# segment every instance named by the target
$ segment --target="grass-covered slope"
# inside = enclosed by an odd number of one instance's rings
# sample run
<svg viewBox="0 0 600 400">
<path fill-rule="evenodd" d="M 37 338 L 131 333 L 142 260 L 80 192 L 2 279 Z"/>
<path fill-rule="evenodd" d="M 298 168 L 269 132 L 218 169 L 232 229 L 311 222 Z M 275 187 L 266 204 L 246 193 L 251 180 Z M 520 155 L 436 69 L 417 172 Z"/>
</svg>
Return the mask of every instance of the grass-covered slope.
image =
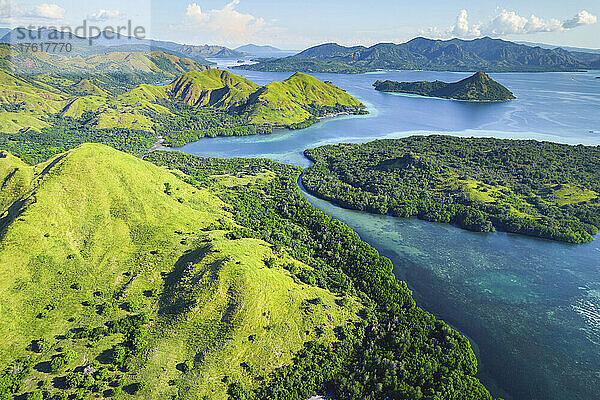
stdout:
<svg viewBox="0 0 600 400">
<path fill-rule="evenodd" d="M 495 229 L 574 243 L 590 242 L 600 226 L 600 147 L 572 146 L 545 142 L 478 138 L 460 138 L 444 136 L 418 136 L 396 140 L 380 140 L 361 145 L 347 144 L 321 147 L 304 152 L 315 163 L 303 177 L 303 183 L 308 190 L 321 197 L 332 200 L 345 207 L 403 217 L 415 216 L 430 221 L 455 223 L 466 229 L 488 232 Z"/>
<path fill-rule="evenodd" d="M 42 119 L 45 117 L 60 111 L 66 98 L 65 94 L 48 85 L 37 82 L 32 82 L 18 75 L 0 69 L 0 132 L 14 132 L 24 127 L 41 128 L 49 125 Z"/>
<path fill-rule="evenodd" d="M 332 346 L 324 346 L 309 340 L 290 364 L 257 378 L 258 385 L 228 379 L 230 399 L 265 400 L 307 399 L 316 393 L 332 393 L 336 398 L 352 400 L 377 399 L 492 399 L 489 393 L 474 377 L 478 366 L 467 340 L 444 323 L 416 306 L 405 283 L 395 279 L 391 262 L 380 255 L 348 227 L 312 206 L 300 192 L 297 183 L 302 169 L 262 159 L 242 159 L 224 160 L 204 158 L 173 152 L 153 152 L 146 158 L 154 163 L 183 171 L 194 186 L 216 190 L 220 198 L 233 207 L 235 221 L 243 227 L 235 232 L 235 237 L 252 237 L 271 243 L 278 254 L 286 254 L 312 267 L 304 270 L 289 262 L 282 265 L 298 281 L 334 292 L 338 295 L 338 306 L 358 296 L 366 307 L 359 312 L 360 321 L 335 330 L 336 340 Z M 310 302 L 306 312 L 311 314 L 324 304 L 317 300 Z"/>
<path fill-rule="evenodd" d="M 213 69 L 201 72 L 188 73 L 173 83 L 170 89 L 174 96 L 193 106 L 208 106 L 242 115 L 252 124 L 288 127 L 308 122 L 312 118 L 340 112 L 360 112 L 365 108 L 359 101 L 330 83 L 324 83 L 309 75 L 297 73 L 282 82 L 273 82 L 265 86 L 261 87 L 244 78 L 226 71 Z"/>
<path fill-rule="evenodd" d="M 476 101 L 485 102 L 497 102 L 513 100 L 515 97 L 508 89 L 492 79 L 486 74 L 482 72 L 479 72 L 469 77 L 454 83 L 448 83 L 440 81 L 428 82 L 429 81 L 412 82 L 378 81 L 373 84 L 376 90 L 386 92 L 394 92 L 415 94 L 424 96 L 444 98 L 456 100 Z"/>
<path fill-rule="evenodd" d="M 259 86 L 244 78 L 233 74 L 227 71 L 216 69 L 212 69 L 202 72 L 191 72 L 180 77 L 166 89 L 170 92 L 177 98 L 192 106 L 206 106 L 224 109 L 230 109 L 235 108 L 247 102 L 250 95 L 257 90 Z"/>
<path fill-rule="evenodd" d="M 299 271 L 311 268 L 258 239 L 238 236 L 239 226 L 231 214 L 232 207 L 216 196 L 218 190 L 193 187 L 168 171 L 105 146 L 86 144 L 39 165 L 28 166 L 4 152 L 0 161 L 0 171 L 4 183 L 0 204 L 2 211 L 0 222 L 0 335 L 0 398 L 13 398 L 7 393 L 72 394 L 79 398 L 120 396 L 121 388 L 140 398 L 225 399 L 229 382 L 236 381 L 250 388 L 257 384 L 254 378 L 289 362 L 307 339 L 326 344 L 334 339 L 333 328 L 356 319 L 357 303 L 351 298 L 340 307 L 331 291 L 302 283 L 280 266 L 292 266 Z M 257 184 L 276 179 L 272 172 L 240 178 L 226 174 L 215 178 L 227 186 Z"/>
<path fill-rule="evenodd" d="M 161 75 L 172 78 L 186 72 L 193 70 L 202 70 L 207 68 L 207 64 L 187 58 L 165 53 L 160 51 L 117 51 L 91 55 L 84 57 L 78 56 L 72 57 L 62 54 L 52 54 L 48 52 L 38 52 L 26 51 L 19 46 L 11 46 L 7 44 L 0 44 L 0 61 L 3 67 L 24 74 L 56 73 L 63 74 L 69 73 L 84 74 L 95 74 L 128 73 Z"/>
<path fill-rule="evenodd" d="M 42 129 L 52 125 L 50 118 L 57 115 L 64 116 L 78 116 L 87 111 L 97 111 L 100 106 L 144 83 L 170 81 L 187 72 L 206 69 L 207 67 L 193 60 L 159 52 L 114 52 L 89 56 L 85 58 L 60 56 L 41 52 L 29 53 L 21 52 L 18 47 L 0 44 L 0 133 L 15 133 L 23 129 Z M 120 116 L 116 114 L 130 114 L 130 106 L 120 101 L 111 105 L 110 117 L 103 117 L 98 126 L 102 128 L 127 127 L 134 129 L 151 129 L 151 124 L 143 117 Z M 121 105 L 126 107 L 122 110 L 116 110 Z"/>
<path fill-rule="evenodd" d="M 467 339 L 416 306 L 406 285 L 393 277 L 391 264 L 348 228 L 312 206 L 301 195 L 296 184 L 301 169 L 263 160 L 228 160 L 206 159 L 170 152 L 151 153 L 152 164 L 102 145 L 86 144 L 39 165 L 28 166 L 5 152 L 0 159 L 0 169 L 4 184 L 0 222 L 0 330 L 0 398 L 55 399 L 127 398 L 150 399 L 306 399 L 313 393 L 331 390 L 341 399 L 407 399 L 422 398 L 491 400 L 490 393 L 475 379 L 476 361 Z"/>
</svg>

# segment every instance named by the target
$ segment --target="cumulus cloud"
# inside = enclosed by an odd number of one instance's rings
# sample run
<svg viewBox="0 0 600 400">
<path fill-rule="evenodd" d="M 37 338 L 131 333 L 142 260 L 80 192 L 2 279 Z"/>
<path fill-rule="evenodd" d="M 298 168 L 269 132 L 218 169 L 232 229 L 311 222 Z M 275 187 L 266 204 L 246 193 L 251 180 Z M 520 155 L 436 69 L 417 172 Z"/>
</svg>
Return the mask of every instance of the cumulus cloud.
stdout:
<svg viewBox="0 0 600 400">
<path fill-rule="evenodd" d="M 108 10 L 102 9 L 97 12 L 89 15 L 88 19 L 92 21 L 104 21 L 117 18 L 121 15 L 119 11 L 117 10 Z"/>
<path fill-rule="evenodd" d="M 26 16 L 32 17 L 36 17 L 48 19 L 62 19 L 66 10 L 56 4 L 51 4 L 45 3 L 36 6 L 30 11 L 26 13 Z"/>
<path fill-rule="evenodd" d="M 561 22 L 557 18 L 544 19 L 533 14 L 528 17 L 521 16 L 515 12 L 504 9 L 498 9 L 496 15 L 485 23 L 470 23 L 467 10 L 460 10 L 454 25 L 446 29 L 442 29 L 435 27 L 431 27 L 425 30 L 421 30 L 420 33 L 436 37 L 454 37 L 471 38 L 485 35 L 494 36 L 513 34 L 529 34 L 543 32 L 552 32 L 563 31 L 575 28 L 579 26 L 593 24 L 597 22 L 597 17 L 584 10 L 580 12 L 571 19 Z"/>
<path fill-rule="evenodd" d="M 591 14 L 585 10 L 583 10 L 576 15 L 576 16 L 571 19 L 564 21 L 562 27 L 566 29 L 571 29 L 577 27 L 577 26 L 595 24 L 597 21 L 597 17 Z"/>
<path fill-rule="evenodd" d="M 506 9 L 502 9 L 482 30 L 482 34 L 491 35 L 520 34 L 527 34 L 541 32 L 546 32 L 559 31 L 563 29 L 562 24 L 556 19 L 545 20 L 532 14 L 529 18 L 520 16 L 513 11 L 507 11 Z"/>
<path fill-rule="evenodd" d="M 467 10 L 462 9 L 457 17 L 455 25 L 450 29 L 452 33 L 456 36 L 463 37 L 473 37 L 480 36 L 480 25 L 477 24 L 473 25 L 469 24 L 468 15 Z"/>
<path fill-rule="evenodd" d="M 38 19 L 41 20 L 58 20 L 63 18 L 66 10 L 56 4 L 45 3 L 28 8 L 24 8 L 15 3 L 11 0 L 0 0 L 0 21 L 11 23 L 15 23 L 19 21 L 30 21 Z"/>
<path fill-rule="evenodd" d="M 235 9 L 240 4 L 240 0 L 233 0 L 221 9 L 212 9 L 205 11 L 196 3 L 189 4 L 186 11 L 186 26 L 197 29 L 207 31 L 218 33 L 225 37 L 239 39 L 248 38 L 265 28 L 266 24 L 265 19 L 249 14 L 244 14 Z"/>
</svg>

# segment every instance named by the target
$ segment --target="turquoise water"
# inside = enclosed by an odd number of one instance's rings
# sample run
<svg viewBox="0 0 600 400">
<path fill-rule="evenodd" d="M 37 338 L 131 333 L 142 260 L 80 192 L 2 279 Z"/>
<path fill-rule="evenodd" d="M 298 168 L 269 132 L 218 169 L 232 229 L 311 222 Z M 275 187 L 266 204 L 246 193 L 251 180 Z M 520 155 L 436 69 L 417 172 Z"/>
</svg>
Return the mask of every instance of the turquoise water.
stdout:
<svg viewBox="0 0 600 400">
<path fill-rule="evenodd" d="M 470 338 L 479 360 L 481 378 L 494 394 L 509 399 L 587 400 L 600 398 L 600 239 L 586 245 L 572 245 L 501 233 L 482 234 L 469 232 L 448 225 L 434 224 L 412 219 L 407 220 L 346 210 L 304 193 L 311 203 L 352 227 L 368 242 L 393 261 L 397 278 L 407 281 L 420 305 L 448 322 Z M 498 74 L 491 76 L 513 91 L 519 100 L 497 104 L 479 104 L 436 99 L 399 96 L 376 92 L 370 87 L 375 80 L 458 80 L 469 74 L 436 72 L 383 72 L 359 75 L 317 74 L 321 80 L 330 80 L 367 104 L 371 114 L 367 116 L 348 116 L 323 121 L 305 130 L 292 132 L 284 131 L 265 136 L 206 139 L 188 145 L 179 150 L 202 156 L 231 157 L 264 157 L 305 167 L 310 164 L 302 154 L 302 150 L 328 143 L 363 142 L 385 137 L 403 137 L 415 134 L 441 133 L 462 136 L 486 136 L 548 140 L 573 144 L 600 145 L 600 123 L 600 81 L 591 73 Z M 289 74 L 235 71 L 260 84 L 287 78 Z"/>
</svg>

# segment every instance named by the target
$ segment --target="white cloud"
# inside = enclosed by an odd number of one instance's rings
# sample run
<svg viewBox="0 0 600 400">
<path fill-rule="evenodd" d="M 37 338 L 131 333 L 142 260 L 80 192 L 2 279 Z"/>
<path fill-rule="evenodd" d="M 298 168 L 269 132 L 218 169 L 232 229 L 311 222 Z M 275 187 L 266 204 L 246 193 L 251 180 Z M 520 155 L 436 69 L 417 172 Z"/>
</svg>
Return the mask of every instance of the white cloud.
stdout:
<svg viewBox="0 0 600 400">
<path fill-rule="evenodd" d="M 231 39 L 243 39 L 251 37 L 265 28 L 267 24 L 263 18 L 237 11 L 236 7 L 240 4 L 240 0 L 233 0 L 221 9 L 211 9 L 207 11 L 203 11 L 200 6 L 196 3 L 189 4 L 186 11 L 186 18 L 185 25 L 190 28 L 216 33 Z"/>
<path fill-rule="evenodd" d="M 7 22 L 13 22 L 13 16 L 17 13 L 21 13 L 17 5 L 10 0 L 0 0 L 0 21 Z"/>
<path fill-rule="evenodd" d="M 559 31 L 563 29 L 559 20 L 552 18 L 550 20 L 546 21 L 532 14 L 524 28 L 527 33 Z"/>
<path fill-rule="evenodd" d="M 470 25 L 468 19 L 468 12 L 464 9 L 460 11 L 455 24 L 450 30 L 455 36 L 462 37 L 473 37 L 480 36 L 479 24 L 474 25 Z"/>
<path fill-rule="evenodd" d="M 119 11 L 117 10 L 108 10 L 102 9 L 97 12 L 89 15 L 88 19 L 92 21 L 103 21 L 117 18 L 121 15 Z"/>
<path fill-rule="evenodd" d="M 567 29 L 571 29 L 577 27 L 577 26 L 595 24 L 597 21 L 597 17 L 591 14 L 585 10 L 583 10 L 576 15 L 576 16 L 571 19 L 567 20 L 562 24 L 563 28 Z"/>
<path fill-rule="evenodd" d="M 65 10 L 56 4 L 43 3 L 34 7 L 33 10 L 26 13 L 26 16 L 32 17 L 36 17 L 50 19 L 62 19 L 64 16 Z"/>
<path fill-rule="evenodd" d="M 508 11 L 502 8 L 497 15 L 481 30 L 483 34 L 495 36 L 497 35 L 516 34 L 528 34 L 540 32 L 550 32 L 563 30 L 562 24 L 558 20 L 553 18 L 547 21 L 533 14 L 528 18 L 520 16 L 513 11 Z"/>
<path fill-rule="evenodd" d="M 431 27 L 426 30 L 420 30 L 420 33 L 434 37 L 455 37 L 468 38 L 479 37 L 484 35 L 495 36 L 514 34 L 529 34 L 541 32 L 553 32 L 569 30 L 582 25 L 593 24 L 597 22 L 597 17 L 592 15 L 584 10 L 577 14 L 574 18 L 567 20 L 562 23 L 557 19 L 553 18 L 546 20 L 533 14 L 529 17 L 519 16 L 516 12 L 503 9 L 498 9 L 496 15 L 486 23 L 479 23 L 473 24 L 469 22 L 467 10 L 460 10 L 454 25 L 446 29 L 441 29 L 437 27 Z"/>
</svg>

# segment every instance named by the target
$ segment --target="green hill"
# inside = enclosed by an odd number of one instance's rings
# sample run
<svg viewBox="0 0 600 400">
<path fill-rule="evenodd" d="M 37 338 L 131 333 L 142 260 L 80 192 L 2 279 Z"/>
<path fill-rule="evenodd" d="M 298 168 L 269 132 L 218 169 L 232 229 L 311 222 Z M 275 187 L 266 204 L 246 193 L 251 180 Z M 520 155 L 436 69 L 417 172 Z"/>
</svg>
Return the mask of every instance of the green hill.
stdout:
<svg viewBox="0 0 600 400">
<path fill-rule="evenodd" d="M 35 82 L 15 74 L 0 69 L 0 132 L 14 132 L 25 127 L 42 128 L 50 125 L 43 118 L 60 111 L 65 103 L 67 96 L 59 90 L 40 82 Z"/>
<path fill-rule="evenodd" d="M 159 52 L 117 52 L 93 55 L 85 58 L 79 57 L 68 57 L 40 52 L 34 53 L 22 53 L 15 47 L 10 47 L 6 44 L 0 44 L 0 61 L 4 64 L 0 74 L 0 132 L 5 133 L 15 133 L 23 129 L 40 129 L 52 126 L 51 118 L 61 113 L 68 116 L 79 115 L 88 110 L 95 110 L 99 103 L 104 103 L 147 82 L 156 83 L 166 80 L 170 81 L 189 71 L 207 69 L 196 61 Z M 123 126 L 134 124 L 133 118 L 125 116 L 118 119 L 123 122 Z M 141 120 L 135 128 L 150 129 L 148 122 Z M 107 120 L 98 125 L 102 127 L 116 127 Z"/>
<path fill-rule="evenodd" d="M 178 146 L 207 137 L 269 133 L 276 127 L 296 129 L 308 126 L 322 117 L 344 113 L 365 114 L 364 105 L 341 89 L 304 74 L 296 74 L 282 82 L 274 82 L 261 87 L 242 77 L 217 69 L 203 71 L 191 71 L 181 75 L 169 84 L 160 86 L 142 84 L 123 93 L 115 93 L 110 82 L 120 82 L 126 86 L 138 81 L 136 74 L 112 75 L 108 74 L 64 75 L 46 74 L 23 77 L 0 71 L 0 78 L 5 81 L 5 88 L 0 94 L 0 148 L 10 151 L 31 163 L 37 163 L 85 142 L 103 143 L 140 156 L 162 137 L 166 146 Z M 115 58 L 123 54 L 109 53 Z M 158 75 L 147 75 L 156 79 Z"/>
<path fill-rule="evenodd" d="M 95 74 L 128 73 L 161 75 L 173 78 L 183 73 L 193 70 L 202 70 L 208 67 L 204 64 L 185 57 L 180 57 L 159 51 L 144 52 L 140 51 L 119 51 L 91 55 L 84 57 L 80 56 L 70 57 L 65 55 L 46 52 L 38 52 L 24 51 L 18 46 L 11 46 L 0 42 L 0 59 L 5 69 L 10 69 L 21 74 L 47 74 L 51 73 L 64 74 L 70 73 L 85 74 Z"/>
<path fill-rule="evenodd" d="M 424 96 L 444 98 L 456 100 L 461 100 L 487 102 L 493 102 L 508 101 L 516 98 L 508 89 L 492 79 L 486 74 L 482 72 L 477 72 L 476 74 L 455 83 L 448 83 L 440 81 L 429 82 L 425 81 L 417 82 L 410 82 L 378 81 L 373 84 L 376 90 L 386 92 L 394 92 L 415 94 Z"/>
<path fill-rule="evenodd" d="M 28 357 L 33 366 L 17 393 L 34 391 L 38 381 L 45 381 L 48 392 L 89 393 L 95 389 L 82 383 L 65 383 L 77 368 L 87 366 L 107 377 L 95 381 L 107 390 L 106 384 L 117 379 L 120 387 L 133 390 L 140 381 L 149 384 L 137 397 L 163 399 L 179 392 L 185 398 L 227 399 L 224 375 L 251 387 L 253 374 L 263 374 L 289 362 L 307 339 L 327 343 L 334 339 L 332 328 L 355 318 L 356 304 L 353 299 L 344 307 L 337 306 L 332 292 L 298 282 L 281 265 L 295 265 L 298 269 L 310 268 L 282 253 L 276 254 L 271 245 L 259 239 L 230 237 L 239 225 L 233 220 L 230 207 L 209 190 L 194 188 L 166 170 L 104 146 L 87 144 L 39 165 L 28 166 L 6 153 L 0 156 L 0 172 L 3 178 L 0 259 L 0 273 L 5 277 L 0 284 L 0 328 L 3 338 L 0 344 L 0 370 L 4 371 L 20 357 Z M 150 317 L 137 331 L 109 330 L 117 321 L 132 321 L 141 313 Z M 221 176 L 227 184 L 249 184 L 257 179 L 266 182 L 276 177 L 268 171 L 255 177 L 240 178 Z M 114 361 L 113 349 L 122 342 L 129 354 L 124 361 Z M 305 313 L 305 304 L 316 297 L 328 307 L 314 306 L 315 312 Z M 66 358 L 65 365 L 52 370 L 56 358 Z M 327 325 L 323 334 L 316 336 L 315 325 Z M 134 336 L 139 349 L 127 342 L 127 335 Z M 182 365 L 191 365 L 192 372 L 181 373 Z M 116 363 L 121 367 L 115 370 L 105 368 Z M 0 394 L 7 378 L 0 379 Z M 265 260 L 274 260 L 268 268 Z"/>
<path fill-rule="evenodd" d="M 308 126 L 322 117 L 344 113 L 361 114 L 366 112 L 362 103 L 341 89 L 305 74 L 298 73 L 282 82 L 274 82 L 261 87 L 247 79 L 219 69 L 209 69 L 204 71 L 192 71 L 182 75 L 170 84 L 163 86 L 142 85 L 131 91 L 115 97 L 84 96 L 76 99 L 64 108 L 62 115 L 77 119 L 91 113 L 88 123 L 98 129 L 125 128 L 154 132 L 165 139 L 165 145 L 180 146 L 206 136 L 241 135 L 271 132 L 273 128 L 282 127 L 295 129 Z"/>
<path fill-rule="evenodd" d="M 207 106 L 242 115 L 250 124 L 290 127 L 294 125 L 306 123 L 313 118 L 341 112 L 358 113 L 364 109 L 364 105 L 342 90 L 329 83 L 324 83 L 309 75 L 297 73 L 282 82 L 272 82 L 262 88 L 246 79 L 226 71 L 213 69 L 201 72 L 194 72 L 183 75 L 170 86 L 173 95 L 192 106 Z"/>
</svg>

